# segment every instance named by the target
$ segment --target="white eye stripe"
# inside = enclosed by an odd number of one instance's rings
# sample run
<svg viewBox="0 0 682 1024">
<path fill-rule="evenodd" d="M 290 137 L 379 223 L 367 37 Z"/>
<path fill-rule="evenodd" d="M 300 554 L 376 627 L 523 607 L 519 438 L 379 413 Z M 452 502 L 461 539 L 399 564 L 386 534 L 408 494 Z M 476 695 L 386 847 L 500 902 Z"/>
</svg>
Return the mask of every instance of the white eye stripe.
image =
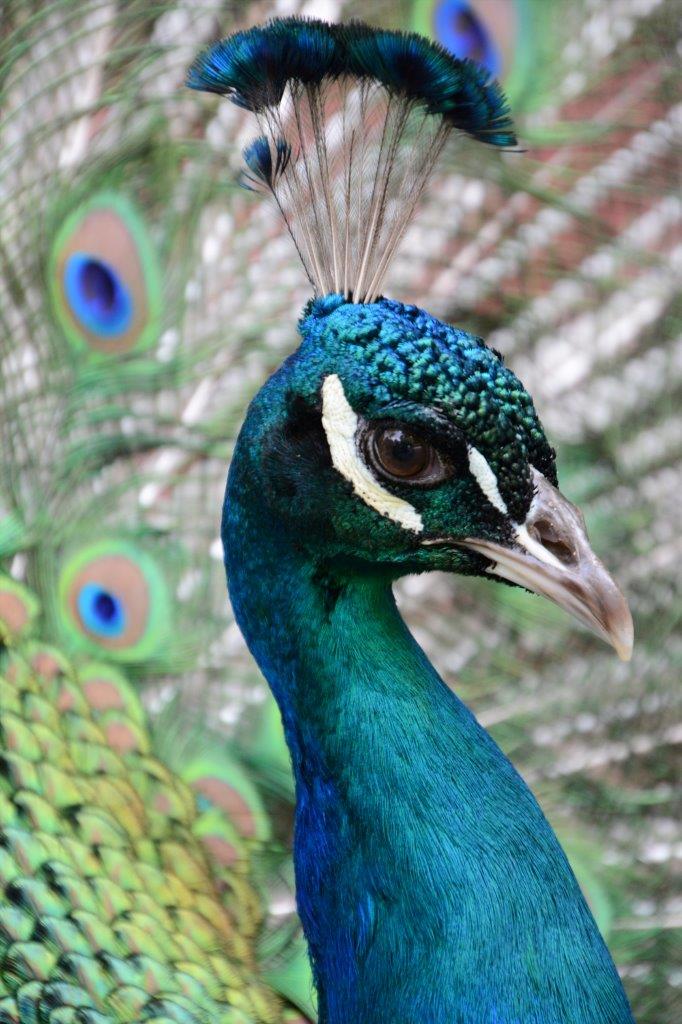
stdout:
<svg viewBox="0 0 682 1024">
<path fill-rule="evenodd" d="M 475 447 L 468 445 L 469 467 L 481 490 L 493 506 L 507 517 L 508 509 L 500 493 L 498 484 L 494 472 L 485 458 Z M 541 561 L 560 569 L 563 567 L 560 561 L 540 543 L 531 537 L 525 523 L 515 523 L 513 527 L 517 543 Z M 530 517 L 533 506 L 532 504 L 526 519 Z"/>
<path fill-rule="evenodd" d="M 322 422 L 334 467 L 347 480 L 352 484 L 354 492 L 370 507 L 405 528 L 418 533 L 423 531 L 423 522 L 421 516 L 411 504 L 393 494 L 380 485 L 366 464 L 355 441 L 359 419 L 346 398 L 342 383 L 338 375 L 332 374 L 325 378 L 322 387 Z M 472 445 L 467 444 L 467 450 L 469 469 L 486 499 L 503 515 L 508 516 L 508 508 L 501 494 L 495 473 L 481 452 Z M 515 526 L 520 544 L 530 549 L 534 544 L 522 524 Z"/>
<path fill-rule="evenodd" d="M 484 495 L 493 506 L 504 515 L 508 515 L 508 510 L 505 502 L 500 493 L 497 479 L 491 467 L 480 451 L 468 443 L 467 447 L 469 468 Z"/>
<path fill-rule="evenodd" d="M 354 491 L 368 506 L 407 529 L 417 532 L 423 531 L 423 523 L 420 515 L 412 505 L 381 487 L 365 463 L 358 449 L 355 438 L 358 424 L 358 417 L 346 399 L 342 383 L 338 375 L 334 374 L 325 378 L 322 387 L 322 423 L 328 442 L 333 465 L 338 472 L 352 484 Z"/>
</svg>

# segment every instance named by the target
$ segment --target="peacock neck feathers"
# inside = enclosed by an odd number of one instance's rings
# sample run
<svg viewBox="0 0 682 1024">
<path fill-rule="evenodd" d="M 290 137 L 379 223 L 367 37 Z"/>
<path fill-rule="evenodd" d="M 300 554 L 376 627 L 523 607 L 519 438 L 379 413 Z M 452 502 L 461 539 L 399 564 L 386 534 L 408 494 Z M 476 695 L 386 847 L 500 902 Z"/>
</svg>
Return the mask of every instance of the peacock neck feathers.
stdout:
<svg viewBox="0 0 682 1024">
<path fill-rule="evenodd" d="M 323 565 L 305 551 L 300 535 L 266 510 L 259 468 L 273 440 L 274 425 L 281 417 L 289 362 L 255 399 L 238 442 L 228 482 L 223 522 L 229 589 L 239 624 L 280 705 L 293 763 L 297 796 L 295 854 L 298 906 L 311 951 L 323 1024 L 494 1022 L 501 1024 L 622 1024 L 632 1019 L 617 974 L 560 846 L 529 789 L 504 755 L 463 704 L 443 683 L 401 620 L 392 597 L 390 576 L 346 558 Z"/>
</svg>

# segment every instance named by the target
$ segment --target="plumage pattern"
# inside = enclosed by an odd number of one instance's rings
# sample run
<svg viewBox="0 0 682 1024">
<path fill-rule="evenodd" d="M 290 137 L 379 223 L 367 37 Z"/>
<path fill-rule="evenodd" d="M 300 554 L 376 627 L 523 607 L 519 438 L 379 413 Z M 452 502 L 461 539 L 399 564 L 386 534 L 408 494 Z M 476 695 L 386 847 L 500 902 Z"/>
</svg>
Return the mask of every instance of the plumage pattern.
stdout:
<svg viewBox="0 0 682 1024">
<path fill-rule="evenodd" d="M 556 612 L 519 592 L 436 577 L 408 579 L 399 589 L 401 605 L 432 658 L 516 762 L 550 814 L 623 973 L 638 1021 L 654 1024 L 677 1020 L 679 900 L 673 879 L 680 859 L 674 784 L 679 712 L 672 685 L 678 674 L 680 650 L 675 637 L 680 430 L 675 407 L 682 378 L 675 303 L 680 217 L 674 149 L 680 122 L 674 99 L 676 8 L 673 2 L 591 2 L 561 7 L 561 25 L 545 13 L 555 5 L 534 4 L 512 81 L 502 72 L 527 152 L 481 172 L 486 154 L 461 152 L 438 173 L 395 260 L 385 290 L 488 337 L 525 381 L 560 452 L 565 489 L 585 508 L 594 542 L 615 569 L 634 605 L 638 639 L 632 670 L 626 670 Z M 64 551 L 78 547 L 84 534 L 128 526 L 167 573 L 180 624 L 191 620 L 196 630 L 175 629 L 172 661 L 125 666 L 160 725 L 207 718 L 229 734 L 252 717 L 263 687 L 225 607 L 221 565 L 205 556 L 217 537 L 216 521 L 232 439 L 250 395 L 293 345 L 292 324 L 310 293 L 292 258 L 291 245 L 259 203 L 229 185 L 253 131 L 237 106 L 182 97 L 182 78 L 197 49 L 234 29 L 278 13 L 267 5 L 184 4 L 27 4 L 3 5 L 0 176 L 0 430 L 3 470 L 0 486 L 0 556 L 17 579 L 30 579 L 49 612 Z M 160 334 L 143 359 L 109 362 L 105 371 L 77 360 L 55 316 L 44 271 L 59 227 L 81 200 L 113 184 L 123 190 L 149 227 L 162 271 L 164 310 Z M 425 6 L 376 2 L 370 19 L 394 29 L 412 29 Z M 340 3 L 323 16 L 368 17 L 367 5 Z M 57 613 L 40 620 L 47 639 L 62 643 Z M 156 732 L 165 756 L 182 760 L 181 745 Z M 287 764 L 272 760 L 268 777 L 282 785 Z M 174 174 L 181 142 L 185 174 Z"/>
<path fill-rule="evenodd" d="M 104 355 L 143 349 L 156 342 L 160 328 L 161 301 L 160 274 L 155 251 L 147 235 L 144 221 L 124 197 L 116 193 L 99 193 L 72 211 L 59 228 L 49 260 L 47 272 L 52 290 L 55 317 L 74 348 L 92 350 Z"/>
<path fill-rule="evenodd" d="M 500 45 L 484 16 L 470 5 L 469 0 L 435 0 L 435 2 L 415 6 L 414 19 L 425 34 L 432 35 L 449 51 L 461 57 L 466 56 L 483 65 L 492 74 L 498 77 L 503 68 Z M 508 11 L 500 12 L 499 21 L 515 20 L 516 12 L 513 8 L 520 5 L 509 4 Z"/>
<path fill-rule="evenodd" d="M 192 785 L 205 792 L 205 768 L 191 767 L 187 786 L 154 756 L 138 697 L 123 679 L 91 665 L 79 669 L 43 645 L 22 640 L 5 618 L 3 624 L 12 651 L 3 657 L 0 704 L 2 738 L 0 972 L 2 1019 L 9 1022 L 58 1020 L 104 1022 L 165 1019 L 192 1022 L 278 1021 L 282 1012 L 270 989 L 259 978 L 252 945 L 260 924 L 260 898 L 249 882 L 245 848 L 239 843 L 240 870 L 217 872 L 210 867 L 209 853 L 224 864 L 209 811 L 197 811 Z"/>
<path fill-rule="evenodd" d="M 144 552 L 122 541 L 104 539 L 68 554 L 61 569 L 59 581 L 59 608 L 66 644 L 70 643 L 93 654 L 104 651 L 112 660 L 133 661 L 151 661 L 169 641 L 173 630 L 172 609 L 164 578 L 158 567 Z"/>
<path fill-rule="evenodd" d="M 339 25 L 299 19 L 278 19 L 267 25 L 234 35 L 209 49 L 196 60 L 188 75 L 188 86 L 230 96 L 241 106 L 256 113 L 280 104 L 286 87 L 290 82 L 319 87 L 325 80 L 348 76 L 378 83 L 389 92 L 425 108 L 431 114 L 440 115 L 455 128 L 480 140 L 503 146 L 513 145 L 516 141 L 506 101 L 499 88 L 477 64 L 458 60 L 444 48 L 419 35 L 378 30 L 361 22 Z"/>
</svg>

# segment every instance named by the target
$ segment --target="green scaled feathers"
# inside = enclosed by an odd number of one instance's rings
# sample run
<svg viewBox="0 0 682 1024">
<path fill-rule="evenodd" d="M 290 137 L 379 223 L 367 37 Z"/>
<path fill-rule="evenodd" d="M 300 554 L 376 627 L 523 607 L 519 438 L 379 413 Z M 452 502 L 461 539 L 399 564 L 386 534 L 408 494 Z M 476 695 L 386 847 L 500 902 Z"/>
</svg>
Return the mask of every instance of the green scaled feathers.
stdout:
<svg viewBox="0 0 682 1024">
<path fill-rule="evenodd" d="M 205 829 L 205 812 L 198 811 L 192 787 L 175 776 L 154 756 L 139 698 L 118 671 L 95 661 L 78 668 L 56 649 L 35 641 L 21 644 L 21 635 L 26 626 L 13 603 L 0 604 L 1 635 L 13 643 L 12 654 L 0 652 L 0 915 L 0 1019 L 10 1023 L 41 1019 L 49 1006 L 52 1020 L 121 1024 L 135 1020 L 179 1020 L 193 1024 L 279 1024 L 284 1010 L 269 986 L 259 980 L 255 944 L 262 925 L 263 899 L 249 880 L 248 847 L 239 847 L 239 863 L 226 872 Z M 215 781 L 213 814 L 228 826 L 235 806 L 222 798 L 227 788 L 240 786 L 238 768 L 219 780 L 209 760 L 187 772 L 201 790 L 209 776 Z M 3 580 L 0 594 L 17 594 L 35 615 L 37 603 L 26 591 Z M 242 832 L 244 823 L 238 814 L 233 816 Z"/>
<path fill-rule="evenodd" d="M 0 575 L 0 646 L 10 646 L 17 642 L 21 637 L 30 632 L 32 624 L 39 610 L 39 602 L 29 589 L 6 575 Z"/>
</svg>

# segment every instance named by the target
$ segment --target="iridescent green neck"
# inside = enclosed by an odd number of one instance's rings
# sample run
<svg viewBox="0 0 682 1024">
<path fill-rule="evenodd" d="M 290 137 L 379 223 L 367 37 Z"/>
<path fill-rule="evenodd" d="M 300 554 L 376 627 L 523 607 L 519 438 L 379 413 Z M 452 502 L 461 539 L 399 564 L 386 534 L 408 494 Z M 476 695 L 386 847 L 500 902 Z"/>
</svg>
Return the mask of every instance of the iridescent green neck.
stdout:
<svg viewBox="0 0 682 1024">
<path fill-rule="evenodd" d="M 261 478 L 263 445 L 284 414 L 285 366 L 255 401 L 237 445 L 228 483 L 223 529 L 230 592 L 238 622 L 279 703 L 292 756 L 297 796 L 295 854 L 298 906 L 312 956 L 323 1024 L 494 1022 L 524 1024 L 623 1024 L 631 1019 L 616 972 L 561 849 L 530 791 L 494 742 L 439 677 L 401 621 L 386 577 L 351 561 L 327 565 L 310 550 L 310 539 L 269 511 Z"/>
</svg>

